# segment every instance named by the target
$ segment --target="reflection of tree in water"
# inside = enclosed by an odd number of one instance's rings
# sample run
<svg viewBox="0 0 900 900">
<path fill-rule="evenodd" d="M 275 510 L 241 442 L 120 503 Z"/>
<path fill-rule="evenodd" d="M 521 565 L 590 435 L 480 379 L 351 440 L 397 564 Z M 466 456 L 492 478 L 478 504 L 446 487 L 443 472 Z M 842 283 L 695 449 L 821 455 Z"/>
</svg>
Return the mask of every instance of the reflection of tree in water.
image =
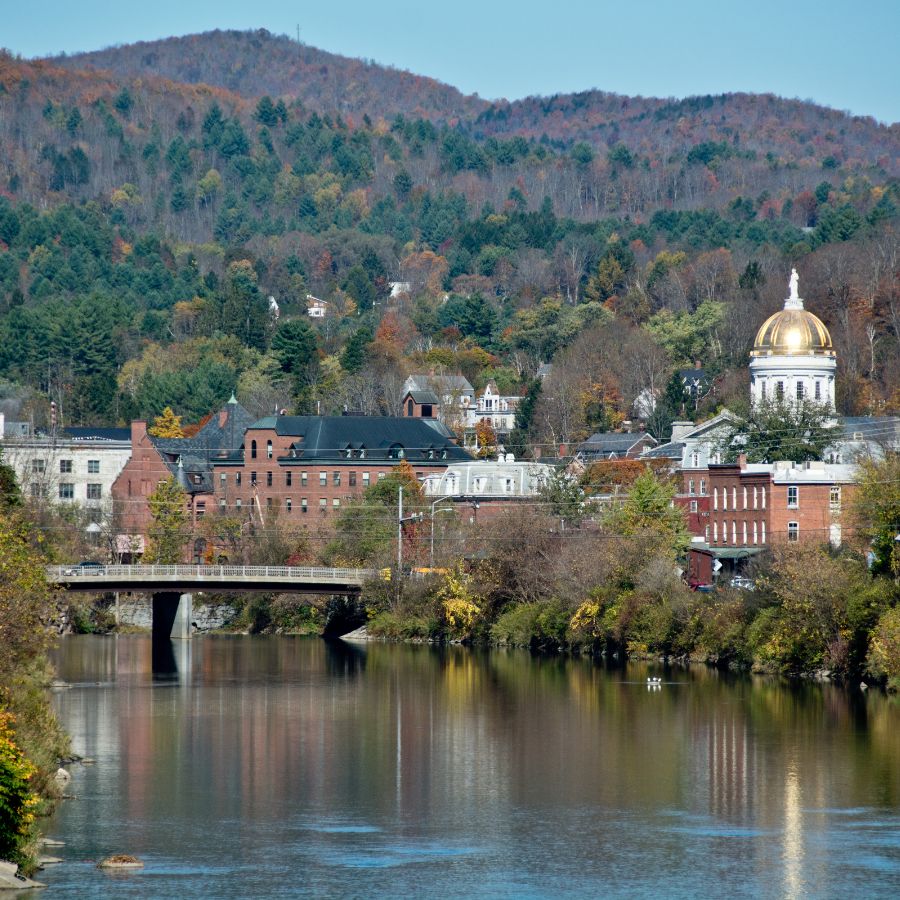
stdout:
<svg viewBox="0 0 900 900">
<path fill-rule="evenodd" d="M 325 670 L 328 675 L 355 677 L 365 672 L 367 654 L 365 649 L 340 639 L 324 641 L 325 653 Z"/>
</svg>

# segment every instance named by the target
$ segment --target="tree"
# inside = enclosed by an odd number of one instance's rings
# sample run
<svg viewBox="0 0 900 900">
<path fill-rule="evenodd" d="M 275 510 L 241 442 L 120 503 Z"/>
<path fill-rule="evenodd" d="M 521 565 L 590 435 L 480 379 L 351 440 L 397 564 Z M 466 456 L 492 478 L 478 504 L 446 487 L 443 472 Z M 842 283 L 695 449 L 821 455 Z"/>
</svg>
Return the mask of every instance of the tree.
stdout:
<svg viewBox="0 0 900 900">
<path fill-rule="evenodd" d="M 653 472 L 648 471 L 635 480 L 625 501 L 619 506 L 612 509 L 606 517 L 605 526 L 614 533 L 630 537 L 648 532 L 655 532 L 664 538 L 667 547 L 673 555 L 685 551 L 690 541 L 690 537 L 681 508 L 673 505 L 675 486 L 659 480 Z"/>
<path fill-rule="evenodd" d="M 270 322 L 268 303 L 259 288 L 257 275 L 250 260 L 238 260 L 229 265 L 226 275 L 224 295 L 221 310 L 221 326 L 223 331 L 236 335 L 247 346 L 257 349 L 264 349 L 268 341 Z"/>
<path fill-rule="evenodd" d="M 22 507 L 22 499 L 21 490 L 18 484 L 17 478 L 13 467 L 7 464 L 2 461 L 2 449 L 0 449 L 0 514 L 12 508 Z"/>
<path fill-rule="evenodd" d="M 148 430 L 148 434 L 161 438 L 183 438 L 185 435 L 181 425 L 182 416 L 176 415 L 170 406 L 166 406 L 161 414 L 155 418 L 154 423 Z"/>
<path fill-rule="evenodd" d="M 263 125 L 269 127 L 277 125 L 279 121 L 279 117 L 278 112 L 270 96 L 264 95 L 258 102 L 255 114 L 255 118 Z"/>
<path fill-rule="evenodd" d="M 372 308 L 375 298 L 375 288 L 366 270 L 359 264 L 350 269 L 343 285 L 343 289 L 356 303 L 360 311 L 364 312 Z"/>
<path fill-rule="evenodd" d="M 799 462 L 822 459 L 824 451 L 835 438 L 834 432 L 827 424 L 829 413 L 828 407 L 808 400 L 792 403 L 782 398 L 755 403 L 746 417 L 734 421 L 726 430 L 717 448 L 728 462 L 734 462 L 741 453 L 745 453 L 748 463 L 771 463 L 778 460 L 788 460 Z"/>
<path fill-rule="evenodd" d="M 364 326 L 357 330 L 346 343 L 340 358 L 342 368 L 351 375 L 360 371 L 366 362 L 366 347 L 374 339 L 370 328 Z"/>
<path fill-rule="evenodd" d="M 477 454 L 480 459 L 486 459 L 494 457 L 497 452 L 497 436 L 489 420 L 482 418 L 476 423 L 475 430 L 476 443 L 478 448 Z"/>
<path fill-rule="evenodd" d="M 539 494 L 541 501 L 546 504 L 551 513 L 571 525 L 579 525 L 583 521 L 585 514 L 584 504 L 585 494 L 577 480 L 569 475 L 565 470 L 560 468 L 554 471 L 550 477 L 541 487 Z"/>
<path fill-rule="evenodd" d="M 886 452 L 882 460 L 867 458 L 859 461 L 859 481 L 854 500 L 854 516 L 860 533 L 870 541 L 875 558 L 872 567 L 873 573 L 887 575 L 900 580 L 900 477 L 900 452 Z"/>
<path fill-rule="evenodd" d="M 168 564 L 177 564 L 182 561 L 184 545 L 188 535 L 186 528 L 188 516 L 186 507 L 187 495 L 173 476 L 161 483 L 147 499 L 152 521 L 148 530 L 149 544 L 144 560 L 151 563 Z"/>
<path fill-rule="evenodd" d="M 542 386 L 540 379 L 533 379 L 529 385 L 527 393 L 517 406 L 515 416 L 515 426 L 510 434 L 506 444 L 507 449 L 518 457 L 523 457 L 526 453 L 528 438 Z"/>
<path fill-rule="evenodd" d="M 272 339 L 272 350 L 283 372 L 290 377 L 295 396 L 302 399 L 308 395 L 310 388 L 315 382 L 319 368 L 319 361 L 316 334 L 305 319 L 297 318 L 282 322 L 278 327 Z"/>
</svg>

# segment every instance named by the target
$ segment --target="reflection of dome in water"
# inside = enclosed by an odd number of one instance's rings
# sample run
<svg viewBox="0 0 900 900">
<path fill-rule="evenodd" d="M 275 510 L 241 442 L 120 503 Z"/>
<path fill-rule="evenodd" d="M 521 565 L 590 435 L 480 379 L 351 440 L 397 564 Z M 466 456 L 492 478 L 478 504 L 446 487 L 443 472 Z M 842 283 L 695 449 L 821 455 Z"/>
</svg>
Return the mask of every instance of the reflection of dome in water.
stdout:
<svg viewBox="0 0 900 900">
<path fill-rule="evenodd" d="M 751 356 L 776 355 L 792 355 L 797 354 L 834 356 L 831 337 L 826 327 L 818 317 L 802 308 L 787 307 L 769 317 L 758 331 Z"/>
</svg>

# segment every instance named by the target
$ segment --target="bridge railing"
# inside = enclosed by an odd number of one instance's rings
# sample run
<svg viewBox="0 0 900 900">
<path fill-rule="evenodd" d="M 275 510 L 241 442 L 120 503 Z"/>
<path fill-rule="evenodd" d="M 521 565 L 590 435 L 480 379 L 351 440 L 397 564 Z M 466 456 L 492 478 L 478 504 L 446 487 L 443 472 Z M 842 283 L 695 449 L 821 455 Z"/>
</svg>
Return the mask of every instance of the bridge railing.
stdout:
<svg viewBox="0 0 900 900">
<path fill-rule="evenodd" d="M 280 580 L 317 581 L 361 581 L 377 574 L 377 570 L 365 568 L 339 568 L 283 566 L 188 565 L 99 565 L 51 566 L 47 567 L 48 580 L 59 582 L 81 578 L 95 578 L 102 577 L 108 580 L 141 581 L 160 579 L 165 581 L 211 579 L 243 579 L 270 578 Z"/>
</svg>

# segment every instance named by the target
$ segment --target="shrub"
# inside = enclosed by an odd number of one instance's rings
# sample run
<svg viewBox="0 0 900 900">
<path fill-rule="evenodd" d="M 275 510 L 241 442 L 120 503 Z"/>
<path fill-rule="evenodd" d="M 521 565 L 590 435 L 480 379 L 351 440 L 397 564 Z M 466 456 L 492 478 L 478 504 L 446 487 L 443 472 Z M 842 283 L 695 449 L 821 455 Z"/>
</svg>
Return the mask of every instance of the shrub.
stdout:
<svg viewBox="0 0 900 900">
<path fill-rule="evenodd" d="M 8 711 L 0 711 L 0 858 L 18 863 L 24 862 L 22 850 L 29 836 L 39 798 L 32 790 L 31 781 L 36 769 L 25 757 L 14 739 L 14 717 Z"/>
<path fill-rule="evenodd" d="M 868 659 L 868 669 L 875 677 L 886 678 L 890 687 L 895 690 L 900 689 L 900 606 L 895 606 L 882 614 L 872 634 Z"/>
</svg>

